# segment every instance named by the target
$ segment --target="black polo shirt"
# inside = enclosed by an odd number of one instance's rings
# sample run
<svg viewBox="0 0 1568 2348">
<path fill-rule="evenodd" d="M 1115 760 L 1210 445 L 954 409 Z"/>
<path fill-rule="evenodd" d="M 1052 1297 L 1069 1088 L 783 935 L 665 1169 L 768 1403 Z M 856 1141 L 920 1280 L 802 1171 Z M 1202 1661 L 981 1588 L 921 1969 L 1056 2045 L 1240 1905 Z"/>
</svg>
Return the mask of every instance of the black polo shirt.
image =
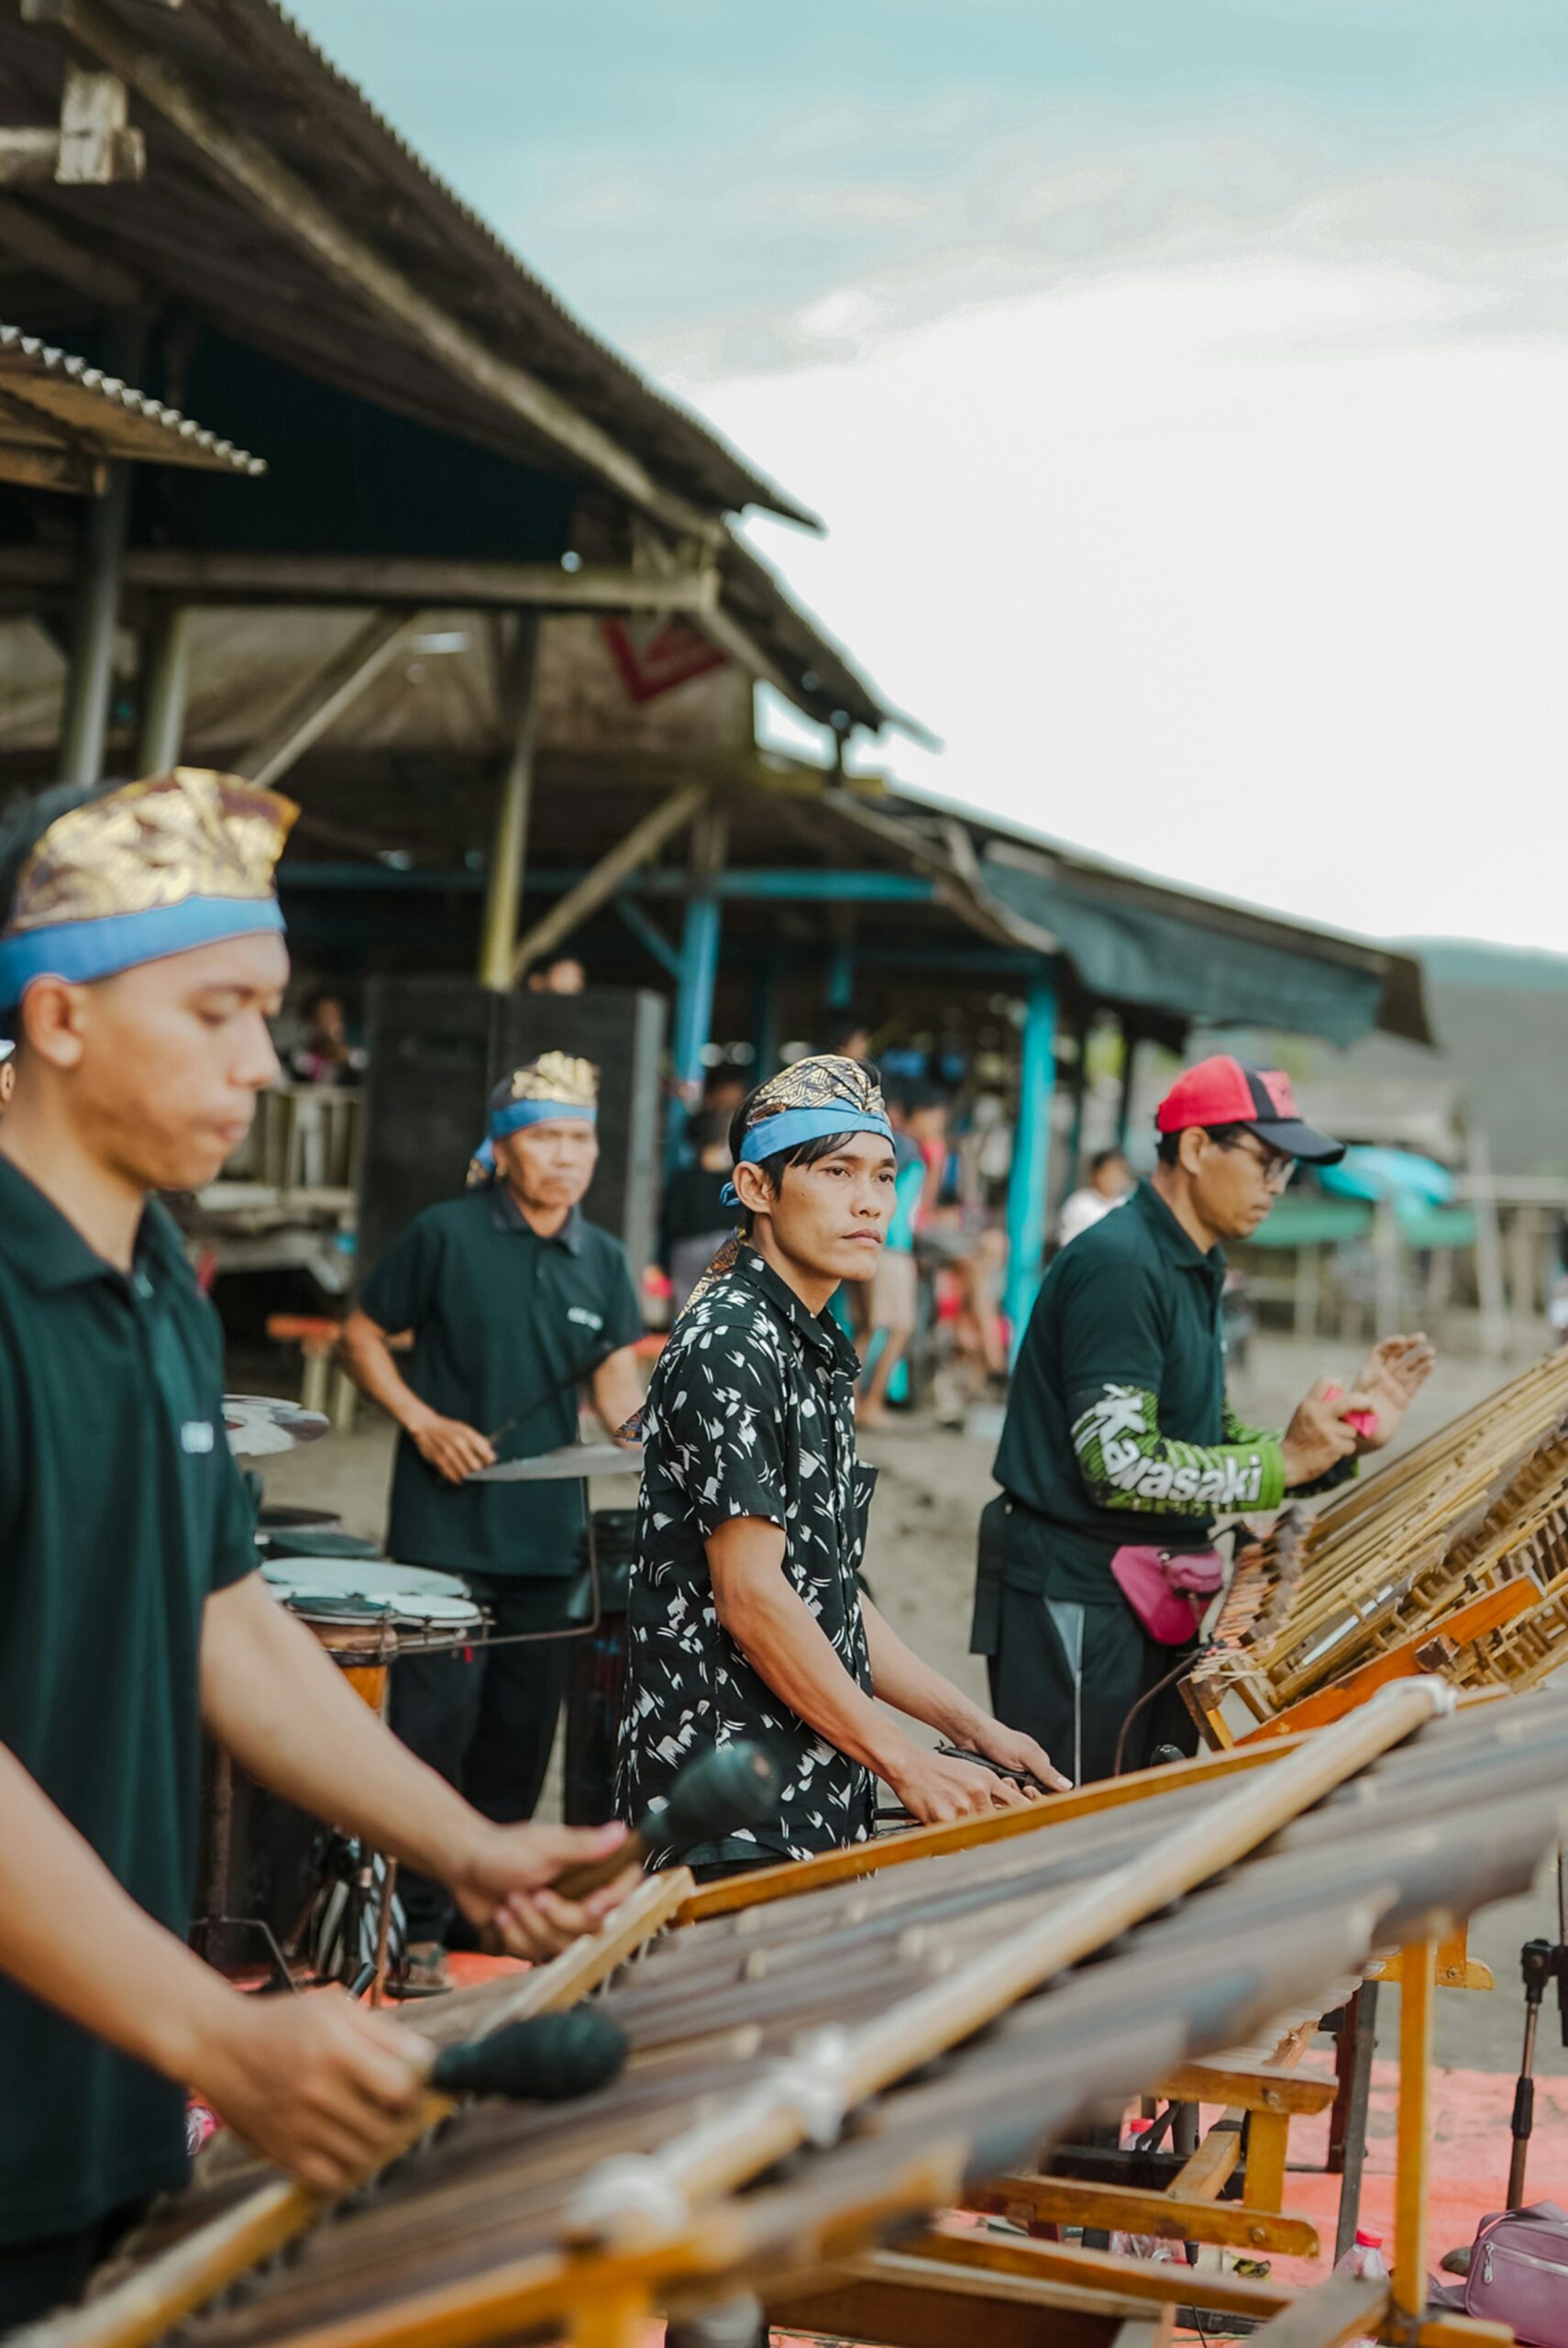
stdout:
<svg viewBox="0 0 1568 2348">
<path fill-rule="evenodd" d="M 1146 1180 L 1126 1203 L 1063 1247 L 1045 1275 L 1016 1364 L 995 1472 L 999 1484 L 1043 1524 L 1038 1539 L 1010 1539 L 1001 1568 L 1004 1582 L 1077 1602 L 1121 1603 L 1108 1562 L 1124 1543 L 1178 1548 L 1199 1546 L 1220 1512 L 1276 1508 L 1284 1499 L 1284 1465 L 1276 1433 L 1242 1428 L 1227 1408 L 1221 1303 L 1226 1261 L 1219 1246 L 1204 1254 Z"/>
<path fill-rule="evenodd" d="M 255 1567 L 252 1512 L 224 1436 L 219 1324 L 190 1276 L 173 1224 L 156 1204 L 146 1209 L 129 1278 L 109 1266 L 28 1180 L 0 1158 L 0 1737 L 140 1906 L 182 1939 L 189 1930 L 194 1894 L 200 1771 L 198 1655 L 205 1598 Z M 182 2089 L 88 2035 L 0 1977 L 0 2243 L 33 2241 L 83 2227 L 117 2207 L 180 2184 L 186 2171 Z M 69 1915 L 51 1920 L 62 1938 L 76 1929 Z"/>
<path fill-rule="evenodd" d="M 815 1316 L 751 1247 L 743 1246 L 733 1269 L 716 1279 L 681 1315 L 653 1378 L 645 1419 L 645 1466 L 628 1603 L 628 1662 L 617 1789 L 620 1815 L 635 1822 L 690 1760 L 719 1744 L 755 1736 L 778 1755 L 784 1777 L 778 1816 L 723 1842 L 679 1855 L 689 1863 L 794 1858 L 868 1838 L 875 1820 L 871 1771 L 829 1744 L 768 1686 L 718 1622 L 705 1544 L 722 1523 L 745 1517 L 768 1521 L 786 1533 L 783 1570 L 852 1678 L 869 1694 L 872 1680 L 857 1580 L 874 1473 L 856 1461 L 853 1406 L 859 1360 L 828 1310 Z"/>
<path fill-rule="evenodd" d="M 643 1320 L 624 1251 L 617 1241 L 573 1209 L 558 1234 L 545 1239 L 533 1229 L 504 1184 L 472 1190 L 423 1212 L 398 1238 L 363 1287 L 362 1308 L 389 1334 L 414 1332 L 414 1348 L 402 1371 L 408 1385 L 430 1407 L 490 1436 L 512 1421 L 497 1449 L 502 1458 L 531 1456 L 575 1440 L 580 1386 L 608 1355 L 641 1338 Z M 402 1562 L 477 1574 L 564 1579 L 578 1568 L 584 1519 L 583 1489 L 577 1482 L 450 1485 L 425 1462 L 410 1437 L 400 1434 L 393 1471 L 387 1542 L 392 1556 Z"/>
</svg>

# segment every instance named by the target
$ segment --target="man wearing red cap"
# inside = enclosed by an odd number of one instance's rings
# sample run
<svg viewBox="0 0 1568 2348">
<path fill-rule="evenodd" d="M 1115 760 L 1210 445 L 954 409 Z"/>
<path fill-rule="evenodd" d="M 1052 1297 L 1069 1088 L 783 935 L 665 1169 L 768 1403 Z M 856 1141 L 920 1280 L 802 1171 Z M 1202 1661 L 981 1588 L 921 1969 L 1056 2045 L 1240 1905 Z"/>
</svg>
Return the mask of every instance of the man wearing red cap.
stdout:
<svg viewBox="0 0 1568 2348">
<path fill-rule="evenodd" d="M 1209 1536 L 1219 1516 L 1275 1510 L 1286 1495 L 1324 1490 L 1354 1473 L 1357 1456 L 1388 1443 L 1434 1358 L 1424 1336 L 1390 1336 L 1375 1346 L 1348 1393 L 1320 1379 L 1282 1433 L 1242 1425 L 1226 1399 L 1220 1302 L 1226 1268 L 1222 1242 L 1250 1239 L 1300 1163 L 1332 1164 L 1343 1148 L 1301 1121 L 1285 1073 L 1216 1056 L 1183 1073 L 1158 1109 L 1158 1165 L 1124 1207 L 1064 1248 L 1045 1277 L 1020 1352 L 995 1470 L 1003 1491 L 983 1512 L 974 1646 L 988 1656 L 994 1711 L 1043 1744 L 1081 1782 L 1134 1767 L 1162 1743 L 1192 1744 L 1175 1675 L 1220 1576 Z"/>
</svg>

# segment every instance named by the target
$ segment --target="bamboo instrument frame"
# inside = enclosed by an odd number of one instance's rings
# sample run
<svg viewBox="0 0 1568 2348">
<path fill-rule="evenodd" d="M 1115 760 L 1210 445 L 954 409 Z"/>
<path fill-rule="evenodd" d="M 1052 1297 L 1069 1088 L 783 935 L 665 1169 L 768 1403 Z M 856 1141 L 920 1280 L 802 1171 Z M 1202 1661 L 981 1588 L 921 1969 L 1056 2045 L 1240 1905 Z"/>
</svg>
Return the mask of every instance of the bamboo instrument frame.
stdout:
<svg viewBox="0 0 1568 2348">
<path fill-rule="evenodd" d="M 147 2348 L 177 2322 L 315 2223 L 335 2205 L 335 2198 L 278 2176 L 258 2187 L 230 2211 L 139 2267 L 98 2297 L 13 2334 L 10 2348 Z M 599 1933 L 579 1941 L 549 1964 L 530 1969 L 507 1997 L 491 2001 L 486 2010 L 489 2029 L 570 2006 L 614 1970 L 630 1952 L 659 1930 L 691 1888 L 686 1869 L 646 1878 L 612 1914 Z M 360 2184 L 391 2165 L 456 2107 L 451 2099 L 427 2092 L 407 2129 Z M 442 2014 L 440 2030 L 425 2032 L 434 2043 L 463 2036 L 462 2019 Z"/>
<path fill-rule="evenodd" d="M 1271 1534 L 1244 1551 L 1216 1624 L 1217 1651 L 1202 1656 L 1183 1687 L 1189 1708 L 1213 1745 L 1277 1730 L 1322 1724 L 1386 1678 L 1432 1667 L 1465 1688 L 1530 1689 L 1568 1656 L 1568 1350 L 1546 1357 L 1410 1452 L 1331 1501 L 1313 1519 L 1288 1506 Z"/>
</svg>

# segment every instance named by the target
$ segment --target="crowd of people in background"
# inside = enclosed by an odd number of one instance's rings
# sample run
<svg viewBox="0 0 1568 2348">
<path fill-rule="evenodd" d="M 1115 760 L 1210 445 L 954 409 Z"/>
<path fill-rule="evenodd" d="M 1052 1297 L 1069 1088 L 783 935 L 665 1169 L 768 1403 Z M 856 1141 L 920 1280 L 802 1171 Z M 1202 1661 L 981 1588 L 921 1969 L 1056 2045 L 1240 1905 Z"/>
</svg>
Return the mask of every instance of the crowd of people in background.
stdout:
<svg viewBox="0 0 1568 2348">
<path fill-rule="evenodd" d="M 1003 1211 L 1014 1136 L 1010 1106 L 1002 1091 L 977 1083 L 966 1057 L 885 1037 L 872 1014 L 852 1006 L 828 1017 L 820 1049 L 879 1069 L 898 1153 L 897 1204 L 875 1279 L 839 1307 L 864 1364 L 857 1415 L 867 1429 L 898 1429 L 917 1406 L 931 1405 L 942 1424 L 961 1425 L 977 1404 L 999 1401 L 1006 1390 L 1009 1343 L 1002 1301 L 1007 1254 Z M 649 1308 L 655 1322 L 673 1322 L 734 1219 L 722 1199 L 731 1173 L 729 1124 L 749 1085 L 764 1070 L 716 1046 L 714 1062 L 686 1101 L 690 1114 L 679 1159 L 666 1176 L 650 1278 Z M 355 1087 L 364 1082 L 369 1059 L 343 990 L 329 981 L 314 987 L 301 1002 L 299 1036 L 282 1056 L 289 1080 L 308 1087 Z M 1049 1226 L 1048 1247 L 1064 1246 L 1125 1201 L 1133 1180 L 1124 1150 L 1111 1146 L 1095 1153 Z M 580 959 L 559 956 L 529 974 L 532 993 L 567 997 L 581 994 L 589 980 Z"/>
</svg>

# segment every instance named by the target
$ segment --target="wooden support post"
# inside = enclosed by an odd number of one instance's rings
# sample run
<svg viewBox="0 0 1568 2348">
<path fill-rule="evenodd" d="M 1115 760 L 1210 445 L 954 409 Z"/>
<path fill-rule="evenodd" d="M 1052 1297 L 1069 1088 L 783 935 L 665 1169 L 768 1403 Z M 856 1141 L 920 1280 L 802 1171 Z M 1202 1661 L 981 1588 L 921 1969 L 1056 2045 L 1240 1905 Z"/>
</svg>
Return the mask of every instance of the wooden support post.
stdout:
<svg viewBox="0 0 1568 2348">
<path fill-rule="evenodd" d="M 692 784 L 659 802 L 527 932 L 509 958 L 509 983 L 519 982 L 530 967 L 554 951 L 589 917 L 618 892 L 632 873 L 654 856 L 666 842 L 698 815 L 707 798 L 707 785 Z"/>
<path fill-rule="evenodd" d="M 536 686 L 540 622 L 536 614 L 520 610 L 515 614 L 502 698 L 508 750 L 500 782 L 487 877 L 478 969 L 479 983 L 497 992 L 508 992 L 517 981 L 516 935 L 521 904 L 531 794 L 536 726 Z"/>
<path fill-rule="evenodd" d="M 1123 1055 L 1115 1132 L 1116 1146 L 1124 1150 L 1127 1145 L 1135 1081 L 1136 1057 L 1141 1037 L 1122 1021 L 1121 1024 Z"/>
<path fill-rule="evenodd" d="M 1008 1260 L 1004 1297 L 1010 1327 L 1010 1350 L 1015 1359 L 1040 1281 L 1044 1240 L 1056 1016 L 1056 991 L 1053 974 L 1043 964 L 1029 984 L 1021 1042 L 1019 1109 L 1007 1202 Z"/>
<path fill-rule="evenodd" d="M 1393 2297 L 1397 2313 L 1412 2322 L 1423 2315 L 1427 2300 L 1427 2229 L 1430 2135 L 1430 2101 L 1437 1944 L 1429 1937 L 1402 1951 L 1399 2042 L 1399 2082 L 1397 2134 L 1396 2214 Z"/>
<path fill-rule="evenodd" d="M 414 617 L 404 611 L 379 611 L 303 685 L 270 734 L 242 756 L 237 770 L 256 784 L 270 788 L 277 783 L 362 693 L 386 666 Z"/>
<path fill-rule="evenodd" d="M 102 777 L 110 711 L 119 608 L 121 575 L 131 485 L 131 467 L 122 460 L 109 466 L 107 490 L 88 506 L 70 670 L 67 682 L 60 766 L 61 780 L 83 785 L 95 784 Z"/>
<path fill-rule="evenodd" d="M 166 773 L 179 763 L 187 697 L 190 638 L 194 615 L 190 606 L 177 605 L 160 612 L 148 640 L 142 685 L 136 770 L 139 777 Z"/>
<path fill-rule="evenodd" d="M 1468 1140 L 1468 1171 L 1476 1224 L 1475 1255 L 1481 1320 L 1482 1352 L 1489 1358 L 1498 1359 L 1507 1348 L 1507 1306 L 1504 1289 L 1498 1203 L 1492 1185 L 1488 1135 L 1482 1128 L 1473 1128 Z"/>
</svg>

